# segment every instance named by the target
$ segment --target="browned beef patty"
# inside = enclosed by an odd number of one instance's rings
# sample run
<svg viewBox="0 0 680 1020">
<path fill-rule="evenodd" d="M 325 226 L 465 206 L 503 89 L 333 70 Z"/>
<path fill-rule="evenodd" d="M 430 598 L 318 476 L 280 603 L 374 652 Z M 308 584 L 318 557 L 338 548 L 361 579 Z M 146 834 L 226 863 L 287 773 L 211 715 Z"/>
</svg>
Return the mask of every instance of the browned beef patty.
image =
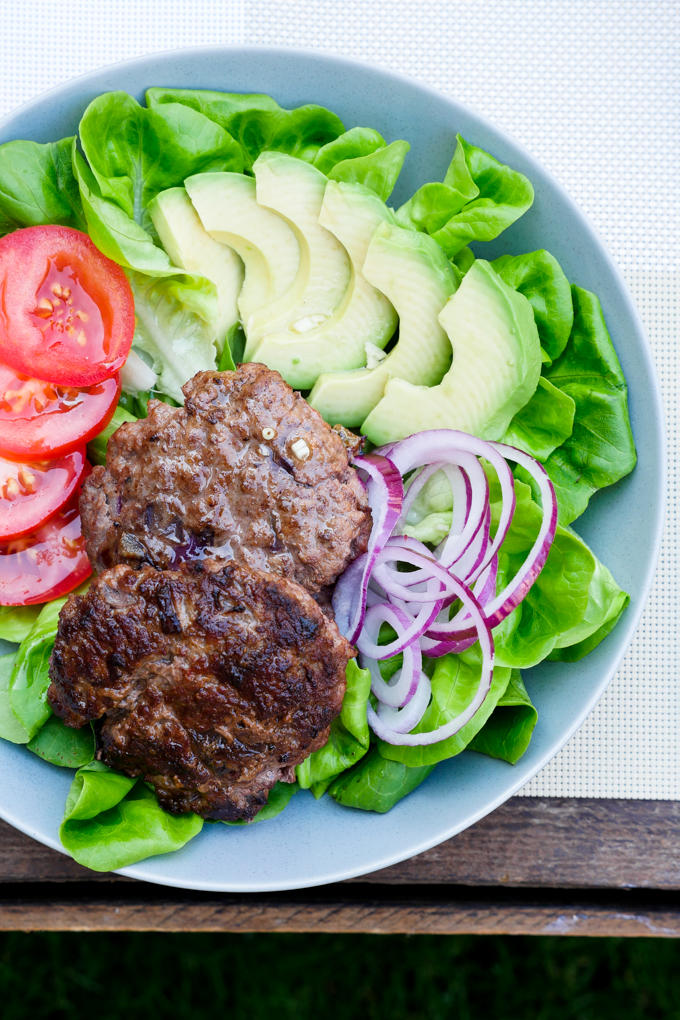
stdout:
<svg viewBox="0 0 680 1020">
<path fill-rule="evenodd" d="M 208 819 L 251 819 L 266 802 L 269 790 L 278 780 L 293 782 L 295 766 L 327 742 L 330 722 L 340 711 L 345 688 L 345 668 L 354 651 L 304 588 L 292 581 L 233 563 L 206 562 L 171 571 L 117 566 L 96 577 L 85 595 L 71 595 L 61 614 L 50 670 L 49 704 L 68 726 L 77 727 L 98 719 L 98 755 L 105 763 L 132 776 L 141 775 L 155 787 L 161 806 L 173 813 L 193 811 Z"/>
<path fill-rule="evenodd" d="M 347 457 L 355 438 L 351 433 L 334 431 L 277 373 L 260 364 L 249 363 L 232 372 L 200 372 L 184 387 L 186 406 L 177 408 L 151 400 L 148 419 L 122 425 L 109 440 L 106 467 L 95 467 L 82 489 L 80 508 L 88 554 L 96 572 L 123 562 L 136 568 L 147 563 L 164 570 L 184 560 L 218 555 L 293 579 L 314 593 L 332 582 L 366 547 L 372 524 L 365 491 Z"/>
</svg>

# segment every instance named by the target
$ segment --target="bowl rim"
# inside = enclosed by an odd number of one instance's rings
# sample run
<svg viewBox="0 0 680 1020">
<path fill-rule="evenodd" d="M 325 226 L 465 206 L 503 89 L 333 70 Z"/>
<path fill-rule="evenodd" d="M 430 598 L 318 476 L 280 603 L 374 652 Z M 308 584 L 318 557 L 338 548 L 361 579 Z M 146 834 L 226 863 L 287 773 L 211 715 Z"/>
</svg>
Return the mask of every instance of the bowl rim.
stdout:
<svg viewBox="0 0 680 1020">
<path fill-rule="evenodd" d="M 11 110 L 0 119 L 0 133 L 4 133 L 16 118 L 25 116 L 68 89 L 98 78 L 104 72 L 144 67 L 152 77 L 154 68 L 170 58 L 189 59 L 210 54 L 263 56 L 270 55 L 302 60 L 306 58 L 374 73 L 377 78 L 408 84 L 450 106 L 453 116 L 459 110 L 472 115 L 479 124 L 522 155 L 529 170 L 547 178 L 585 234 L 598 249 L 615 283 L 626 314 L 631 321 L 650 379 L 654 413 L 660 424 L 658 491 L 659 501 L 653 518 L 654 532 L 652 550 L 639 589 L 640 597 L 637 606 L 629 608 L 618 626 L 623 628 L 626 639 L 586 698 L 559 747 L 547 750 L 533 765 L 529 776 L 522 774 L 476 812 L 470 812 L 462 823 L 454 823 L 434 837 L 417 842 L 406 852 L 387 853 L 378 863 L 339 870 L 321 881 L 314 879 L 305 883 L 262 882 L 256 885 L 219 882 L 174 880 L 156 874 L 145 866 L 163 858 L 156 856 L 112 872 L 164 886 L 215 892 L 266 892 L 314 887 L 364 875 L 411 858 L 449 839 L 491 813 L 521 789 L 557 755 L 592 712 L 612 680 L 633 640 L 648 600 L 660 554 L 665 522 L 668 471 L 665 414 L 658 375 L 649 339 L 620 268 L 595 226 L 561 183 L 524 145 L 487 117 L 447 93 L 413 77 L 372 62 L 313 48 L 247 44 L 212 44 L 155 51 L 106 64 L 62 81 Z M 59 842 L 37 833 L 33 827 L 0 807 L 0 817 L 20 831 L 69 857 Z"/>
</svg>

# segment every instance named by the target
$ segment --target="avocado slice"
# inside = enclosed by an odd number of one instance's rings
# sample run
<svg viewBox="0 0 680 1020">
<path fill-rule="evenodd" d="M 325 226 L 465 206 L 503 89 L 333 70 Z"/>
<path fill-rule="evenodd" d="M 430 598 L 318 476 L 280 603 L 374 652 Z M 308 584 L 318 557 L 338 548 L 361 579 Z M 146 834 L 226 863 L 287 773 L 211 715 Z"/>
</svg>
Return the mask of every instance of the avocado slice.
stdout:
<svg viewBox="0 0 680 1020">
<path fill-rule="evenodd" d="M 278 371 L 289 384 L 299 389 L 311 389 L 321 372 L 336 372 L 366 366 L 367 350 L 375 357 L 385 346 L 396 329 L 397 315 L 389 300 L 364 278 L 362 268 L 373 233 L 380 223 L 391 219 L 391 212 L 375 193 L 361 185 L 329 181 L 326 187 L 318 222 L 342 243 L 351 260 L 352 272 L 344 298 L 326 321 L 305 333 L 286 331 L 266 333 L 257 347 L 257 360 Z"/>
<path fill-rule="evenodd" d="M 428 235 L 383 221 L 377 228 L 369 245 L 363 271 L 366 280 L 389 298 L 399 317 L 399 338 L 393 350 L 374 366 L 347 372 L 321 374 L 308 399 L 329 424 L 341 423 L 350 427 L 360 426 L 382 397 L 388 380 L 393 377 L 408 379 L 416 385 L 433 386 L 441 380 L 450 364 L 451 344 L 438 319 L 439 313 L 456 289 L 456 277 L 441 248 Z M 381 358 L 378 350 L 373 360 Z"/>
<path fill-rule="evenodd" d="M 398 440 L 419 431 L 437 428 L 456 429 L 491 441 L 503 437 L 515 413 L 528 402 L 537 387 L 541 369 L 541 347 L 531 305 L 525 296 L 505 284 L 487 261 L 477 259 L 468 271 L 456 293 L 451 297 L 439 316 L 439 321 L 448 334 L 453 351 L 451 368 L 438 386 L 415 385 L 404 378 L 393 378 L 387 384 L 384 397 L 364 423 L 362 431 L 376 445 Z"/>
<path fill-rule="evenodd" d="M 261 317 L 256 315 L 246 324 L 246 360 L 261 360 L 259 345 L 266 333 L 285 338 L 298 338 L 327 321 L 344 299 L 350 282 L 351 266 L 347 252 L 339 240 L 318 222 L 328 178 L 310 164 L 281 152 L 266 151 L 259 156 L 253 166 L 258 204 L 281 216 L 292 228 L 299 243 L 300 253 L 299 269 L 293 284 Z"/>
<path fill-rule="evenodd" d="M 245 278 L 238 302 L 241 319 L 246 333 L 252 316 L 263 314 L 265 309 L 289 291 L 299 270 L 300 252 L 298 241 L 291 228 L 281 217 L 257 204 L 255 180 L 242 174 L 220 172 L 194 175 L 185 181 L 185 188 L 207 233 L 215 240 L 234 249 L 242 259 L 245 267 Z"/>
<path fill-rule="evenodd" d="M 243 284 L 244 272 L 242 261 L 234 250 L 214 240 L 206 231 L 184 187 L 175 187 L 162 192 L 150 203 L 148 210 L 162 244 L 173 264 L 179 268 L 205 277 L 214 283 L 217 291 L 218 313 L 215 323 L 216 343 L 218 358 L 222 351 L 227 333 L 240 320 L 237 300 Z"/>
</svg>

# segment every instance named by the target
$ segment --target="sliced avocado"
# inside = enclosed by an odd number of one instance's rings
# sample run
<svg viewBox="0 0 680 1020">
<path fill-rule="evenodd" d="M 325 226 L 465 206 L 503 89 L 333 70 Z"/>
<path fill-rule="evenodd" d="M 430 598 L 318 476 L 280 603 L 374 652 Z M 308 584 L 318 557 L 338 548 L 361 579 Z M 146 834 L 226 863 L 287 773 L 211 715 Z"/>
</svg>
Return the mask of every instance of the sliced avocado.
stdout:
<svg viewBox="0 0 680 1020">
<path fill-rule="evenodd" d="M 365 422 L 362 430 L 375 445 L 395 441 L 419 431 L 436 428 L 456 429 L 485 439 L 496 440 L 502 437 L 515 413 L 529 401 L 538 384 L 541 367 L 541 348 L 532 308 L 525 296 L 506 285 L 485 260 L 477 259 L 465 276 L 457 292 L 452 296 L 439 316 L 439 321 L 449 335 L 454 357 L 450 369 L 438 386 L 416 386 L 402 378 L 391 379 L 386 386 L 384 397 Z"/>
<path fill-rule="evenodd" d="M 150 203 L 148 210 L 162 244 L 174 265 L 189 272 L 204 276 L 215 284 L 217 290 L 218 314 L 215 323 L 217 354 L 221 355 L 227 333 L 239 319 L 237 300 L 243 284 L 244 274 L 243 263 L 233 249 L 213 239 L 206 231 L 184 187 L 176 187 L 162 192 Z"/>
<path fill-rule="evenodd" d="M 257 348 L 257 360 L 278 371 L 289 384 L 299 389 L 310 389 L 322 372 L 336 372 L 366 366 L 368 350 L 375 358 L 388 342 L 397 325 L 397 314 L 387 298 L 364 278 L 362 268 L 373 233 L 380 223 L 391 218 L 390 211 L 374 192 L 360 185 L 330 181 L 327 185 L 318 221 L 343 244 L 349 255 L 353 267 L 350 282 L 344 297 L 331 316 L 320 325 L 303 334 L 291 330 L 265 334 Z"/>
<path fill-rule="evenodd" d="M 399 339 L 391 352 L 374 367 L 339 373 L 325 373 L 320 376 L 309 397 L 309 401 L 331 425 L 340 422 L 352 428 L 361 425 L 382 397 L 388 380 L 393 377 L 408 379 L 416 385 L 432 386 L 441 380 L 451 361 L 451 345 L 438 320 L 438 315 L 456 288 L 455 274 L 442 250 L 428 235 L 383 221 L 377 228 L 369 245 L 363 271 L 365 278 L 390 299 L 399 317 Z M 381 356 L 377 351 L 375 361 Z"/>
<path fill-rule="evenodd" d="M 281 216 L 294 230 L 300 249 L 299 269 L 293 284 L 262 316 L 254 315 L 246 325 L 247 344 L 245 354 L 246 360 L 260 360 L 259 345 L 264 335 L 272 333 L 283 338 L 301 336 L 326 322 L 344 299 L 350 282 L 351 270 L 349 257 L 342 244 L 318 222 L 328 178 L 310 164 L 281 152 L 267 151 L 260 155 L 253 166 L 258 204 Z"/>
<path fill-rule="evenodd" d="M 257 204 L 255 180 L 240 174 L 222 172 L 198 174 L 185 180 L 185 187 L 205 229 L 213 239 L 234 249 L 242 259 L 245 267 L 245 279 L 238 301 L 241 319 L 246 330 L 251 317 L 277 300 L 290 289 L 296 277 L 300 261 L 300 252 L 297 239 L 292 229 L 281 217 Z"/>
</svg>

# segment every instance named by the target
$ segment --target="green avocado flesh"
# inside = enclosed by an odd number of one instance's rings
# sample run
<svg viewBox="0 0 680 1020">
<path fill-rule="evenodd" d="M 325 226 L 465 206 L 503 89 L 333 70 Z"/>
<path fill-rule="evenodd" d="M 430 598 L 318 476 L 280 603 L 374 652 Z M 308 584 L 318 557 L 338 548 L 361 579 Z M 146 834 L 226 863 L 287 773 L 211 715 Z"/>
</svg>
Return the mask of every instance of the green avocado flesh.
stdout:
<svg viewBox="0 0 680 1020">
<path fill-rule="evenodd" d="M 465 276 L 458 290 L 448 302 L 439 316 L 439 321 L 448 334 L 453 352 L 452 366 L 438 386 L 416 385 L 405 377 L 389 379 L 383 398 L 363 424 L 363 432 L 376 445 L 397 440 L 420 431 L 437 428 L 456 429 L 489 440 L 502 439 L 514 414 L 527 403 L 537 387 L 541 368 L 541 348 L 531 306 L 525 297 L 505 284 L 486 261 L 478 259 Z"/>
<path fill-rule="evenodd" d="M 253 318 L 263 319 L 268 307 L 272 306 L 290 290 L 297 276 L 300 263 L 300 248 L 294 231 L 280 216 L 259 205 L 256 199 L 256 184 L 254 180 L 241 174 L 221 172 L 199 174 L 185 180 L 185 188 L 206 232 L 215 240 L 234 249 L 243 261 L 245 268 L 245 278 L 238 302 L 241 320 L 247 333 Z"/>
<path fill-rule="evenodd" d="M 309 396 L 309 402 L 330 424 L 341 423 L 351 427 L 359 427 L 382 397 L 388 380 L 395 377 L 410 380 L 414 385 L 432 386 L 440 381 L 450 364 L 451 344 L 437 317 L 456 287 L 455 274 L 440 247 L 427 235 L 383 221 L 377 228 L 369 245 L 363 269 L 364 278 L 390 300 L 399 317 L 399 338 L 392 351 L 375 367 L 321 375 Z"/>
<path fill-rule="evenodd" d="M 270 334 L 283 339 L 299 336 L 328 320 L 343 300 L 350 282 L 351 269 L 348 254 L 336 238 L 317 222 L 328 181 L 324 174 L 306 162 L 280 152 L 266 151 L 257 159 L 253 167 L 255 173 L 257 202 L 282 218 L 293 229 L 300 248 L 300 264 L 294 283 L 278 301 L 267 308 L 263 320 L 254 315 L 245 328 L 247 339 L 245 359 L 269 362 L 260 355 L 259 348 L 263 337 Z M 299 383 L 287 379 L 293 386 Z"/>
<path fill-rule="evenodd" d="M 255 359 L 280 372 L 290 385 L 302 389 L 311 389 L 321 373 L 355 369 L 364 366 L 370 345 L 381 351 L 393 334 L 397 324 L 397 315 L 389 300 L 365 279 L 362 269 L 371 237 L 379 224 L 391 217 L 390 212 L 376 194 L 358 185 L 330 181 L 326 186 L 318 220 L 322 228 L 334 236 L 343 246 L 350 258 L 352 272 L 344 297 L 330 316 L 316 325 L 310 315 L 297 322 L 297 329 L 266 333 L 256 348 Z"/>
<path fill-rule="evenodd" d="M 214 283 L 217 291 L 218 313 L 215 323 L 216 343 L 218 354 L 222 351 L 228 330 L 239 320 L 238 300 L 244 277 L 243 263 L 233 249 L 213 239 L 205 229 L 184 187 L 176 187 L 162 192 L 150 203 L 148 211 L 164 248 L 174 265 L 183 270 L 205 277 Z"/>
</svg>

